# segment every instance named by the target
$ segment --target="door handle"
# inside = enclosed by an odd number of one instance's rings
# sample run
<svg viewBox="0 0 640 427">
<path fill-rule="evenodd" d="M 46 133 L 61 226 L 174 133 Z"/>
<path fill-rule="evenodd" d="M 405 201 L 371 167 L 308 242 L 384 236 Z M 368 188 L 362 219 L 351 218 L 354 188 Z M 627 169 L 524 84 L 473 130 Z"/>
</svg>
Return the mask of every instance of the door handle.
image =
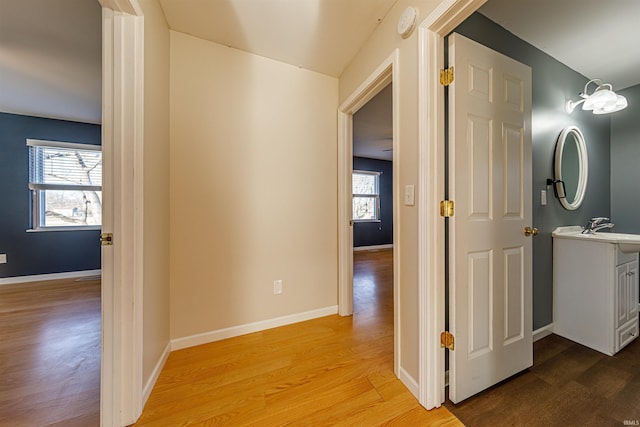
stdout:
<svg viewBox="0 0 640 427">
<path fill-rule="evenodd" d="M 538 233 L 538 229 L 536 228 L 528 227 L 528 226 L 524 228 L 524 235 L 528 237 L 531 236 L 536 236 Z"/>
</svg>

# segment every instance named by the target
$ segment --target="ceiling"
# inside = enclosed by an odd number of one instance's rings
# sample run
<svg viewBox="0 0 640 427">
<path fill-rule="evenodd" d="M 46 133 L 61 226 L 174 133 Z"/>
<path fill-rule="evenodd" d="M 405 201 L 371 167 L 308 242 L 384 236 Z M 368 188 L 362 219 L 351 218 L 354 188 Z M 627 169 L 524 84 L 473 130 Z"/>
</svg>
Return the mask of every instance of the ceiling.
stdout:
<svg viewBox="0 0 640 427">
<path fill-rule="evenodd" d="M 373 98 L 353 115 L 353 156 L 360 157 L 391 161 L 393 155 L 392 148 L 393 144 L 392 107 L 392 85 L 389 84 Z"/>
<path fill-rule="evenodd" d="M 516 35 L 589 79 L 599 78 L 613 86 L 617 90 L 640 84 L 640 0 L 490 0 L 478 11 Z"/>
<path fill-rule="evenodd" d="M 397 0 L 159 0 L 171 29 L 262 56 L 335 77 L 339 76 L 385 16 Z"/>
<path fill-rule="evenodd" d="M 101 123 L 101 8 L 97 0 L 0 0 L 0 111 L 36 116 L 94 123 Z"/>
<path fill-rule="evenodd" d="M 101 11 L 97 0 L 0 0 L 0 111 L 96 123 L 101 122 Z M 353 57 L 397 0 L 159 0 L 172 29 L 332 76 L 339 76 Z M 589 78 L 599 77 L 620 89 L 640 83 L 640 26 L 635 22 L 640 15 L 640 0 L 490 0 L 480 11 L 515 34 Z M 368 128 L 369 139 L 390 143 L 390 125 L 374 118 L 372 122 L 380 124 L 379 134 Z"/>
</svg>

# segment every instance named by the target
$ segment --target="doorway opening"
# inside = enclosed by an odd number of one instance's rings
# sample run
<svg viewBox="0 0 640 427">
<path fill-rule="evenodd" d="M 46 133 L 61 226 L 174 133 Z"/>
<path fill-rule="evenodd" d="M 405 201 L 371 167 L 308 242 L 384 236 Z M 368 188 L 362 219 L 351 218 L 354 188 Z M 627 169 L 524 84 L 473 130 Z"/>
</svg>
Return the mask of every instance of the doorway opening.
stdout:
<svg viewBox="0 0 640 427">
<path fill-rule="evenodd" d="M 354 137 L 354 115 L 386 88 L 391 99 L 391 123 L 398 123 L 398 87 L 390 84 L 396 80 L 398 52 L 394 51 L 358 88 L 339 108 L 339 134 L 338 139 L 339 153 L 338 172 L 339 212 L 338 216 L 339 224 L 338 230 L 339 238 L 339 315 L 346 316 L 354 314 L 354 228 L 353 205 Z M 392 168 L 391 174 L 392 190 L 391 215 L 393 219 L 391 229 L 393 252 L 388 254 L 392 260 L 391 270 L 393 318 L 394 372 L 398 377 L 399 369 L 399 349 L 401 337 L 398 308 L 398 275 L 400 255 L 398 241 L 398 205 L 397 201 L 398 189 L 397 168 Z M 397 163 L 398 142 L 397 127 L 392 125 L 390 134 L 391 145 L 381 150 L 390 149 L 392 162 Z M 368 221 L 375 228 L 376 222 Z"/>
<path fill-rule="evenodd" d="M 6 172 L 0 190 L 3 202 L 0 239 L 0 363 L 3 367 L 0 412 L 3 425 L 98 425 L 100 421 L 101 309 L 101 250 L 99 242 L 101 203 L 100 187 L 102 10 L 98 2 L 4 2 L 0 8 L 2 19 L 0 43 L 11 52 L 0 60 L 2 102 L 0 148 L 1 168 Z"/>
<path fill-rule="evenodd" d="M 353 160 L 352 191 L 353 249 L 353 302 L 354 324 L 374 324 L 382 337 L 393 337 L 393 203 L 393 115 L 392 84 L 388 84 L 353 115 Z"/>
</svg>

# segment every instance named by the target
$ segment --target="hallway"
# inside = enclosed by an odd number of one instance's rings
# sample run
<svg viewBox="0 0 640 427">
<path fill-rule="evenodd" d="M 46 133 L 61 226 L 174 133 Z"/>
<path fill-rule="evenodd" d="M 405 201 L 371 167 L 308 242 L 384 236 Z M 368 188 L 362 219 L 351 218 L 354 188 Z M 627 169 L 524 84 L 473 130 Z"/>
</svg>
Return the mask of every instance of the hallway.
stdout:
<svg viewBox="0 0 640 427">
<path fill-rule="evenodd" d="M 137 426 L 200 425 L 246 425 L 273 426 L 289 424 L 311 426 L 343 425 L 456 426 L 461 425 L 445 408 L 429 411 L 424 410 L 401 382 L 393 375 L 393 343 L 392 250 L 354 253 L 354 317 L 342 317 L 334 315 L 181 350 L 171 353 L 139 421 Z"/>
</svg>

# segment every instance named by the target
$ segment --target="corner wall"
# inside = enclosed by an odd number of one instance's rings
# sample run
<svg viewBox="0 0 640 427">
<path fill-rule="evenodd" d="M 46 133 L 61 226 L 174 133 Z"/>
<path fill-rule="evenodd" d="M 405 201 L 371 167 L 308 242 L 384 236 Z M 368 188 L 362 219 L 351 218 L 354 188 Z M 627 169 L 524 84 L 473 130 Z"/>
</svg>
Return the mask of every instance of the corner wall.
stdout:
<svg viewBox="0 0 640 427">
<path fill-rule="evenodd" d="M 143 384 L 149 385 L 149 381 L 161 366 L 166 356 L 170 340 L 169 285 L 169 231 L 169 92 L 169 29 L 159 4 L 157 0 L 138 0 L 144 14 L 144 145 L 143 184 L 144 188 L 143 261 Z"/>
<path fill-rule="evenodd" d="M 397 34 L 397 21 L 407 7 L 411 6 L 419 9 L 418 24 L 422 21 L 442 2 L 438 0 L 429 1 L 421 0 L 398 0 L 340 77 L 340 104 L 346 101 L 356 90 L 397 47 L 399 54 L 398 81 L 393 81 L 393 85 L 398 87 L 400 102 L 397 107 L 399 111 L 399 123 L 392 123 L 399 136 L 398 164 L 394 163 L 393 167 L 398 169 L 399 182 L 394 184 L 395 188 L 402 188 L 406 185 L 414 185 L 419 195 L 418 168 L 419 151 L 418 146 L 418 33 L 416 29 L 406 40 Z M 410 376 L 412 381 L 418 384 L 419 375 L 418 296 L 418 204 L 411 206 L 400 205 L 399 210 L 399 217 L 393 220 L 398 222 L 399 247 L 393 249 L 400 253 L 398 302 L 400 311 L 399 329 L 401 333 L 400 342 L 399 363 L 401 374 Z"/>
<path fill-rule="evenodd" d="M 319 309 L 337 310 L 337 124 L 338 84 L 337 79 L 172 31 L 171 36 L 170 188 L 171 260 L 171 339 L 184 338 Z M 273 295 L 273 282 L 276 278 L 283 280 L 283 294 Z"/>
<path fill-rule="evenodd" d="M 626 233 L 640 234 L 640 191 L 637 186 L 640 181 L 640 169 L 638 165 L 640 158 L 640 124 L 637 120 L 640 116 L 640 84 L 617 92 L 627 98 L 629 105 L 627 109 L 612 114 L 611 119 L 611 217 L 616 226 L 614 231 Z"/>
</svg>

